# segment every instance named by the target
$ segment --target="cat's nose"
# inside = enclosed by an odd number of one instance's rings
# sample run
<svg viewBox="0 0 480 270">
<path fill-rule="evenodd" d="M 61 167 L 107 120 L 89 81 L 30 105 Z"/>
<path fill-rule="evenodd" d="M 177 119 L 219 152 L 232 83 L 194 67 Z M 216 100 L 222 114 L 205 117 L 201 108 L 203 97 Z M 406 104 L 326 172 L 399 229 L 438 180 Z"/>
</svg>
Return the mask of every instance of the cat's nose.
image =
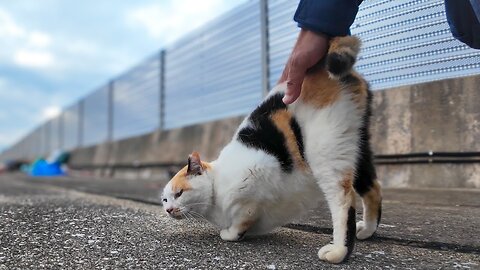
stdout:
<svg viewBox="0 0 480 270">
<path fill-rule="evenodd" d="M 165 210 L 167 211 L 167 213 L 171 214 L 172 213 L 174 209 L 173 208 L 169 208 Z"/>
</svg>

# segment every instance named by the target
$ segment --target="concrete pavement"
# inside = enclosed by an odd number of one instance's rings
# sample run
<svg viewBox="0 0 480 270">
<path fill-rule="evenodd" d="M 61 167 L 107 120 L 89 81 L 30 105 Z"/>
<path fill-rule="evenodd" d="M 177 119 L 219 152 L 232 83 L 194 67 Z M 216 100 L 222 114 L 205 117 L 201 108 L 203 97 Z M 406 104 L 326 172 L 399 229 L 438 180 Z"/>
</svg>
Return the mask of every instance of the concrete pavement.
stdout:
<svg viewBox="0 0 480 270">
<path fill-rule="evenodd" d="M 165 181 L 78 178 L 32 179 L 19 175 L 2 175 L 0 179 L 0 269 L 335 269 L 480 269 L 480 192 L 465 190 L 386 190 L 384 196 L 384 222 L 374 239 L 357 243 L 351 259 L 346 264 L 332 265 L 321 262 L 316 255 L 318 248 L 330 241 L 330 219 L 327 209 L 322 206 L 312 212 L 309 216 L 271 234 L 237 243 L 222 242 L 216 229 L 200 221 L 176 221 L 164 216 L 156 195 Z"/>
</svg>

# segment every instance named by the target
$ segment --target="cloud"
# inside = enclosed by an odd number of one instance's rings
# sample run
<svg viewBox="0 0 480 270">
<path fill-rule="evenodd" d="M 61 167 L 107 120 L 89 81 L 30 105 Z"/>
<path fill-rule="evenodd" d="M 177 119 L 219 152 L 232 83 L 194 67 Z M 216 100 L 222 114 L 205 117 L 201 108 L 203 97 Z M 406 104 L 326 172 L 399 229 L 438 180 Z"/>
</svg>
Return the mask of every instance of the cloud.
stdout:
<svg viewBox="0 0 480 270">
<path fill-rule="evenodd" d="M 25 36 L 25 32 L 27 32 L 21 26 L 17 24 L 10 14 L 4 10 L 0 8 L 0 34 L 3 38 L 8 37 L 20 37 Z"/>
<path fill-rule="evenodd" d="M 238 1 L 206 0 L 201 1 L 195 0 L 186 0 L 182 1 L 173 1 L 166 3 L 156 3 L 136 8 L 128 12 L 126 16 L 128 24 L 133 27 L 139 27 L 148 33 L 152 38 L 169 43 L 175 40 L 186 33 L 198 27 L 222 13 L 233 5 L 243 2 L 242 0 Z"/>
<path fill-rule="evenodd" d="M 0 97 L 2 108 L 0 116 L 0 148 L 15 142 L 40 123 L 54 116 L 60 111 L 60 107 L 65 104 L 71 98 L 69 92 L 67 91 L 51 95 L 33 86 L 27 85 L 20 85 L 15 81 L 8 78 L 0 77 Z"/>
<path fill-rule="evenodd" d="M 52 44 L 52 39 L 49 34 L 41 31 L 30 31 L 16 22 L 13 16 L 0 7 L 0 35 L 6 42 L 2 49 L 2 53 L 6 59 L 10 58 L 10 62 L 18 67 L 27 68 L 45 68 L 53 66 L 55 58 L 52 52 L 46 49 Z"/>
<path fill-rule="evenodd" d="M 46 51 L 38 50 L 20 49 L 14 52 L 13 58 L 13 62 L 17 65 L 22 67 L 35 68 L 46 68 L 52 66 L 54 62 L 54 57 L 50 52 Z"/>
<path fill-rule="evenodd" d="M 41 32 L 37 31 L 33 31 L 35 32 L 30 33 L 29 37 L 29 41 L 30 45 L 34 47 L 41 48 L 48 47 L 51 43 L 51 38 L 48 34 Z"/>
<path fill-rule="evenodd" d="M 44 108 L 42 112 L 42 117 L 46 120 L 52 119 L 58 116 L 61 112 L 61 108 L 58 106 L 49 106 L 45 108 Z"/>
<path fill-rule="evenodd" d="M 57 113 L 57 109 L 73 102 L 119 74 L 140 61 L 147 55 L 157 53 L 160 48 L 198 27 L 229 9 L 247 0 L 179 0 L 160 1 L 156 0 L 124 1 L 105 0 L 100 2 L 91 0 L 77 2 L 55 0 L 36 1 L 5 1 L 0 7 L 0 38 L 1 42 L 0 57 L 0 108 L 0 146 L 13 143 L 47 118 Z"/>
</svg>

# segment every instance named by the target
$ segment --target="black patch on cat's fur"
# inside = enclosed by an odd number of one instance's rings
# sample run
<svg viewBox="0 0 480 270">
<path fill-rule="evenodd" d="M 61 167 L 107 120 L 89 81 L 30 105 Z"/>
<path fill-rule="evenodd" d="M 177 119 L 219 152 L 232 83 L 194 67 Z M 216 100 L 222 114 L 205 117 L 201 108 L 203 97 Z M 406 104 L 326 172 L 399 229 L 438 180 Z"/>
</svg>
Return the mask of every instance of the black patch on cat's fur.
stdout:
<svg viewBox="0 0 480 270">
<path fill-rule="evenodd" d="M 292 117 L 290 123 L 290 127 L 292 130 L 294 134 L 297 144 L 299 151 L 303 160 L 305 160 L 304 146 L 303 137 L 300 126 L 294 117 Z"/>
<path fill-rule="evenodd" d="M 274 113 L 275 112 L 282 109 L 287 109 L 287 105 L 283 103 L 282 99 L 284 95 L 282 93 L 278 93 L 276 94 L 271 96 L 266 100 L 259 105 L 251 114 L 249 118 L 254 124 L 257 119 L 268 117 Z"/>
<path fill-rule="evenodd" d="M 283 171 L 290 172 L 293 170 L 293 160 L 286 146 L 284 135 L 280 132 L 272 121 L 270 117 L 276 111 L 287 108 L 287 106 L 282 102 L 283 94 L 279 93 L 274 95 L 273 95 L 266 100 L 252 112 L 249 118 L 252 126 L 241 129 L 238 134 L 238 140 L 249 147 L 260 149 L 276 157 L 280 164 Z"/>
<path fill-rule="evenodd" d="M 368 91 L 367 103 L 367 107 L 364 115 L 362 121 L 362 125 L 360 129 L 359 154 L 356 165 L 356 171 L 354 183 L 354 187 L 358 194 L 362 196 L 366 193 L 373 187 L 374 181 L 376 178 L 376 173 L 373 161 L 373 155 L 370 144 L 369 124 L 370 122 L 371 111 L 372 93 Z"/>
<path fill-rule="evenodd" d="M 291 157 L 285 145 L 285 141 L 284 136 L 269 119 L 266 118 L 259 120 L 260 126 L 256 129 L 249 127 L 244 128 L 238 133 L 238 137 L 239 141 L 243 143 L 248 147 L 260 149 L 276 157 L 280 164 L 283 171 L 287 172 L 291 172 L 293 169 L 293 162 Z"/>
<path fill-rule="evenodd" d="M 373 161 L 373 153 L 371 149 L 370 142 L 370 138 L 369 127 L 371 114 L 372 93 L 368 90 L 367 103 L 367 107 L 364 115 L 362 121 L 363 121 L 362 125 L 360 129 L 360 146 L 359 148 L 360 152 L 359 156 L 357 160 L 356 171 L 354 183 L 354 188 L 359 195 L 363 197 L 365 194 L 371 190 L 377 177 L 376 172 Z M 377 216 L 377 228 L 380 223 L 382 212 L 381 203 L 380 199 Z"/>
<path fill-rule="evenodd" d="M 348 212 L 347 229 L 345 244 L 347 247 L 347 254 L 344 260 L 348 259 L 350 256 L 354 248 L 355 243 L 356 231 L 356 211 L 354 207 L 350 207 Z"/>
<path fill-rule="evenodd" d="M 347 53 L 329 53 L 326 58 L 326 62 L 327 70 L 331 73 L 337 76 L 339 76 L 349 71 L 352 67 L 355 62 L 355 58 L 351 55 Z"/>
<path fill-rule="evenodd" d="M 340 77 L 340 82 L 347 85 L 359 85 L 360 83 L 360 79 L 357 77 L 349 73 L 341 78 Z"/>
<path fill-rule="evenodd" d="M 243 240 L 247 231 L 244 231 L 240 233 L 238 235 L 238 241 Z"/>
</svg>

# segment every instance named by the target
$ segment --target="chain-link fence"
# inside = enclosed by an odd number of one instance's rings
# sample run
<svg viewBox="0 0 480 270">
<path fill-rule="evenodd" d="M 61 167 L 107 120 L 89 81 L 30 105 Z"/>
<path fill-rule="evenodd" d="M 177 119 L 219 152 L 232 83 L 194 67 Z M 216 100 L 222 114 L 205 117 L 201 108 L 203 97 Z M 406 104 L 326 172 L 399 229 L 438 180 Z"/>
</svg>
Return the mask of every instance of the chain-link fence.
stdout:
<svg viewBox="0 0 480 270">
<path fill-rule="evenodd" d="M 46 122 L 19 141 L 0 156 L 2 160 L 23 158 L 30 159 L 47 154 L 57 149 L 69 150 L 145 134 L 158 129 L 170 129 L 203 122 L 246 114 L 260 102 L 263 96 L 279 77 L 295 39 L 298 29 L 292 18 L 298 1 L 286 0 L 252 0 L 220 17 L 142 62 L 130 70 L 110 81 L 83 99 L 65 109 L 59 116 Z M 447 24 L 443 0 L 366 0 L 361 6 L 351 31 L 363 40 L 362 52 L 355 68 L 369 80 L 374 91 L 398 86 L 456 77 L 480 74 L 480 52 L 469 48 L 453 38 Z"/>
</svg>

